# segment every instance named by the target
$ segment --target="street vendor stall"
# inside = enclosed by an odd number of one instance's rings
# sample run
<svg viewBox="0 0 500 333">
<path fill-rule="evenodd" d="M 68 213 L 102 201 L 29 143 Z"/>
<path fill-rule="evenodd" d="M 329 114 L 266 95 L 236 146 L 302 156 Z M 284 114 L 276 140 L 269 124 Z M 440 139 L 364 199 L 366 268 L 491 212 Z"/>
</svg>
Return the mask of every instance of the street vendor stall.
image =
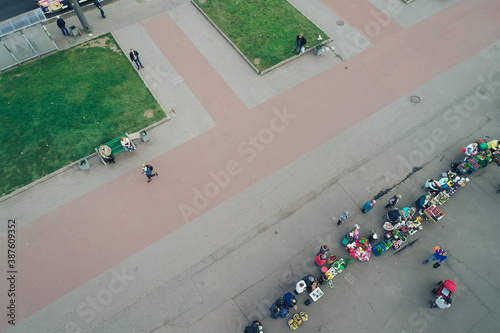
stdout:
<svg viewBox="0 0 500 333">
<path fill-rule="evenodd" d="M 387 232 L 385 239 L 375 246 L 374 245 L 373 251 L 375 256 L 379 256 L 387 250 L 392 246 L 396 250 L 401 249 L 402 245 L 407 241 L 408 237 L 414 234 L 419 230 L 422 230 L 423 228 L 421 224 L 422 218 L 417 216 L 414 221 L 402 221 L 394 225 L 388 221 L 384 223 L 383 227 Z"/>
<path fill-rule="evenodd" d="M 470 180 L 467 178 L 462 178 L 456 174 L 448 170 L 447 177 L 440 180 L 441 188 L 441 192 L 432 199 L 430 203 L 434 205 L 441 205 L 448 201 L 450 197 L 456 193 L 459 189 L 465 186 L 465 183 Z"/>
<path fill-rule="evenodd" d="M 429 219 L 434 222 L 436 222 L 443 218 L 445 214 L 435 205 L 432 205 L 424 211 L 425 216 Z"/>
<path fill-rule="evenodd" d="M 342 245 L 346 246 L 346 249 L 349 253 L 349 255 L 362 261 L 368 261 L 370 257 L 372 248 L 367 239 L 359 236 L 359 226 L 356 224 L 353 230 L 343 238 Z"/>
<path fill-rule="evenodd" d="M 443 192 L 438 193 L 431 201 L 432 205 L 433 204 L 443 205 L 446 201 L 447 202 L 450 197 L 447 193 L 443 191 Z"/>
<path fill-rule="evenodd" d="M 309 295 L 314 302 L 315 302 L 324 295 L 324 292 L 318 287 L 312 291 Z"/>
<path fill-rule="evenodd" d="M 324 265 L 322 272 L 324 274 L 318 278 L 316 282 L 320 285 L 326 284 L 329 288 L 333 288 L 333 278 L 337 275 L 343 272 L 346 268 L 350 266 L 351 259 L 346 259 L 340 258 L 332 262 L 330 267 Z M 315 281 L 312 288 L 314 288 L 309 294 L 309 296 L 313 302 L 318 301 L 324 294 L 323 290 L 318 286 Z M 335 255 L 331 256 L 336 258 Z"/>
<path fill-rule="evenodd" d="M 437 205 L 441 206 L 445 203 L 461 188 L 465 186 L 465 183 L 470 180 L 467 178 L 461 177 L 456 173 L 450 170 L 443 172 L 442 177 L 439 181 L 440 189 L 439 193 L 429 201 L 429 206 L 423 211 L 426 219 L 436 222 L 442 219 L 445 215 L 443 211 L 437 207 Z M 456 168 L 458 173 L 471 173 L 479 168 L 479 164 L 475 163 L 475 158 L 468 158 Z M 479 154 L 475 157 L 479 156 Z"/>
<path fill-rule="evenodd" d="M 482 168 L 484 168 L 492 161 L 492 157 L 491 152 L 487 151 L 480 151 L 477 155 L 475 159 L 476 163 Z"/>
<path fill-rule="evenodd" d="M 463 160 L 457 163 L 452 163 L 452 168 L 462 175 L 467 174 L 469 175 L 480 168 L 484 168 L 495 159 L 499 156 L 494 154 L 498 154 L 498 140 L 494 140 L 487 143 L 485 140 L 479 139 L 477 143 L 473 143 L 462 149 L 466 156 Z"/>
<path fill-rule="evenodd" d="M 475 171 L 480 168 L 480 165 L 478 164 L 474 158 L 469 158 L 460 163 L 456 168 L 457 172 L 463 175 L 466 174 L 470 175 L 471 174 Z"/>
<path fill-rule="evenodd" d="M 350 265 L 351 259 L 345 259 L 341 258 L 332 263 L 331 267 L 325 272 L 325 277 L 327 280 L 327 286 L 331 288 L 333 288 L 333 279 L 336 275 L 341 273 Z"/>
<path fill-rule="evenodd" d="M 396 250 L 401 249 L 402 245 L 407 241 L 408 237 L 414 234 L 419 230 L 422 230 L 423 228 L 421 224 L 422 218 L 419 216 L 413 220 L 413 216 L 415 212 L 414 208 L 410 208 L 408 216 L 408 221 L 400 220 L 393 224 L 389 220 L 383 224 L 383 229 L 387 232 L 383 240 L 379 243 L 373 247 L 372 252 L 376 255 L 374 256 L 379 256 L 387 251 L 391 246 Z"/>
</svg>

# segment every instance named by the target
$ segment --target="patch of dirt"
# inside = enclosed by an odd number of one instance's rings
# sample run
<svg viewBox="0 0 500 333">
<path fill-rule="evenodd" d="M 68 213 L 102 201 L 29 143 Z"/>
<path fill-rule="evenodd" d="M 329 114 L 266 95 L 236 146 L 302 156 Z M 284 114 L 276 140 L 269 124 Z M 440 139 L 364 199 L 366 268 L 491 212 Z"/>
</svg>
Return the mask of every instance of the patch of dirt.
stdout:
<svg viewBox="0 0 500 333">
<path fill-rule="evenodd" d="M 154 116 L 154 111 L 152 110 L 147 110 L 144 112 L 144 116 L 147 118 L 153 118 Z"/>
<path fill-rule="evenodd" d="M 24 76 L 26 74 L 22 73 L 17 74 L 13 75 L 12 74 L 11 78 Z"/>
<path fill-rule="evenodd" d="M 254 64 L 258 65 L 259 63 L 260 65 L 261 59 L 259 58 L 255 58 L 254 60 Z"/>
<path fill-rule="evenodd" d="M 107 45 L 108 40 L 109 42 L 109 37 L 100 37 L 102 38 L 97 38 L 89 41 L 78 46 L 76 47 L 79 48 L 86 49 L 91 47 L 95 47 L 108 48 L 114 52 L 119 53 L 121 52 L 121 50 L 117 48 L 118 47 L 114 44 Z"/>
</svg>

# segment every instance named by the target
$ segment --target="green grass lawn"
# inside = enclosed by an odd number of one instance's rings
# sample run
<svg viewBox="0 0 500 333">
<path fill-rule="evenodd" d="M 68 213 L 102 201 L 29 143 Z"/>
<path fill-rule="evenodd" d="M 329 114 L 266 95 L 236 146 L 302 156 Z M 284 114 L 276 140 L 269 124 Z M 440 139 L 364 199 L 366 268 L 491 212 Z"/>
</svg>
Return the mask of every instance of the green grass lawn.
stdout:
<svg viewBox="0 0 500 333">
<path fill-rule="evenodd" d="M 311 48 L 318 44 L 317 38 L 319 34 L 325 40 L 329 38 L 322 30 L 317 27 L 285 0 L 195 0 L 196 3 L 205 13 L 224 33 L 260 72 L 279 63 L 284 60 L 293 56 L 292 52 L 296 43 L 296 38 L 299 33 L 303 34 L 307 41 L 306 48 Z"/>
<path fill-rule="evenodd" d="M 0 190 L 3 196 L 93 152 L 95 147 L 126 132 L 135 132 L 165 117 L 165 114 L 141 79 L 128 58 L 119 48 L 110 33 L 78 46 L 58 52 L 18 67 L 0 75 L 0 140 L 2 147 L 0 151 Z M 146 118 L 143 113 L 147 110 L 154 110 L 154 117 Z"/>
</svg>

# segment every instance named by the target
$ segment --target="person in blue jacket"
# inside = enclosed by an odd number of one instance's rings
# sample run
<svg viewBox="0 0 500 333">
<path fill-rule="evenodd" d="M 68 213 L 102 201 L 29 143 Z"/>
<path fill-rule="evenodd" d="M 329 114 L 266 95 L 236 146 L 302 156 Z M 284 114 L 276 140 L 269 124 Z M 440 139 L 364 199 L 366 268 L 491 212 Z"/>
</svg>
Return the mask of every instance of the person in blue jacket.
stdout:
<svg viewBox="0 0 500 333">
<path fill-rule="evenodd" d="M 392 209 L 394 210 L 390 210 L 387 214 L 387 217 L 388 221 L 395 223 L 395 222 L 399 222 L 401 219 L 401 215 L 398 209 Z"/>
<path fill-rule="evenodd" d="M 437 261 L 439 261 L 440 265 L 446 258 L 447 260 L 447 252 L 440 248 L 436 250 L 435 250 L 434 254 L 424 261 L 423 260 L 423 264 L 427 264 L 430 260 Z"/>
<path fill-rule="evenodd" d="M 279 315 L 280 309 L 278 305 L 274 304 L 270 307 L 271 314 L 271 318 L 276 319 L 280 316 Z"/>
<path fill-rule="evenodd" d="M 101 5 L 100 0 L 94 0 L 94 4 L 100 11 L 102 18 L 105 19 L 106 17 Z"/>
<path fill-rule="evenodd" d="M 373 208 L 375 203 L 376 203 L 376 200 L 371 200 L 364 204 L 361 210 L 363 214 L 364 214 L 368 212 Z"/>
<path fill-rule="evenodd" d="M 282 297 L 285 303 L 285 306 L 290 309 L 290 308 L 294 308 L 296 310 L 298 309 L 296 297 L 291 293 L 290 292 L 286 292 Z"/>
<path fill-rule="evenodd" d="M 428 208 L 428 203 L 431 199 L 431 196 L 429 195 L 424 194 L 415 202 L 415 206 L 419 209 L 426 208 Z"/>
<path fill-rule="evenodd" d="M 416 206 L 419 210 L 419 215 L 423 215 L 425 210 L 426 209 L 430 206 L 429 201 L 430 203 L 431 197 L 430 195 L 422 195 L 415 203 Z"/>
</svg>

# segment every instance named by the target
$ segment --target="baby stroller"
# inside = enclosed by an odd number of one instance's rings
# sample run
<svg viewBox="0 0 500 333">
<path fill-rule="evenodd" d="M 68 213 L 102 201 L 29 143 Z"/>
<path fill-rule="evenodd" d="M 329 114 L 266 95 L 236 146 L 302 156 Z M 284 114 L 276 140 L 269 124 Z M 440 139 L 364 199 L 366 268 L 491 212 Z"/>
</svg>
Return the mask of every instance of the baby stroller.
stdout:
<svg viewBox="0 0 500 333">
<path fill-rule="evenodd" d="M 445 280 L 443 283 L 443 281 L 439 281 L 438 283 L 438 287 L 433 289 L 432 293 L 437 295 L 438 296 L 443 296 L 449 298 L 451 298 L 452 293 L 456 290 L 456 285 L 453 281 L 449 280 Z"/>
</svg>

